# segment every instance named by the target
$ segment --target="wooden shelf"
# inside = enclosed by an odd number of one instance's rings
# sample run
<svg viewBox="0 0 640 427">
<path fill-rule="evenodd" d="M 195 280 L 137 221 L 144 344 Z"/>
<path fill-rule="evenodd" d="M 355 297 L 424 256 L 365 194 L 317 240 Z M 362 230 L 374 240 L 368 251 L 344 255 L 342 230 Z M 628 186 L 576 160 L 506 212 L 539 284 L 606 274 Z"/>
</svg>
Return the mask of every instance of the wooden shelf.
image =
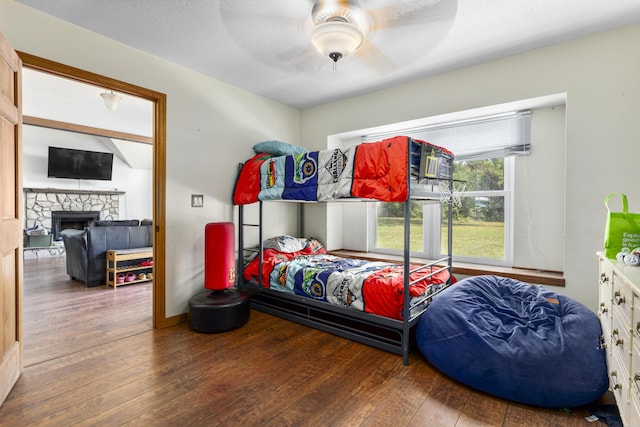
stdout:
<svg viewBox="0 0 640 427">
<path fill-rule="evenodd" d="M 152 259 L 153 255 L 153 248 L 148 247 L 138 248 L 115 250 L 107 250 L 106 255 L 106 286 L 113 286 L 115 291 L 117 286 L 126 285 L 149 281 L 153 279 L 137 279 L 130 281 L 126 281 L 122 283 L 117 283 L 116 276 L 121 273 L 148 270 L 153 271 L 153 265 L 148 266 L 144 266 L 140 264 L 120 266 L 118 266 L 118 262 L 128 261 L 142 259 Z"/>
<path fill-rule="evenodd" d="M 138 270 L 143 269 L 150 269 L 153 267 L 151 266 L 145 266 L 138 264 L 134 264 L 136 265 L 122 266 L 118 267 L 115 269 L 117 273 L 122 272 L 126 272 Z"/>
</svg>

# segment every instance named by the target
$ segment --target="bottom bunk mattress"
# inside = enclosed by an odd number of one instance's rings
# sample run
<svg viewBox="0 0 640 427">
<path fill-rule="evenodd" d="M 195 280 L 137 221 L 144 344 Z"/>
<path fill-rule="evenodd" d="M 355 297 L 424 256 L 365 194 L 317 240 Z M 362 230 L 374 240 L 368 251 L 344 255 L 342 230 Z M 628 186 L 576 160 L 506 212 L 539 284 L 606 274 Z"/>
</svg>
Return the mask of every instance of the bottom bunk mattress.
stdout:
<svg viewBox="0 0 640 427">
<path fill-rule="evenodd" d="M 289 236 L 280 236 L 264 242 L 263 253 L 262 286 L 273 290 L 295 294 L 334 305 L 362 311 L 394 319 L 403 319 L 404 288 L 404 268 L 396 264 L 338 257 L 328 254 L 320 242 L 314 239 L 301 239 Z M 431 293 L 449 281 L 450 273 L 446 269 L 432 274 L 430 270 L 436 271 L 437 267 L 430 267 L 410 274 L 410 281 L 414 282 L 409 289 L 411 299 L 421 298 Z M 259 257 L 255 257 L 245 268 L 244 273 L 245 280 L 259 283 Z"/>
</svg>

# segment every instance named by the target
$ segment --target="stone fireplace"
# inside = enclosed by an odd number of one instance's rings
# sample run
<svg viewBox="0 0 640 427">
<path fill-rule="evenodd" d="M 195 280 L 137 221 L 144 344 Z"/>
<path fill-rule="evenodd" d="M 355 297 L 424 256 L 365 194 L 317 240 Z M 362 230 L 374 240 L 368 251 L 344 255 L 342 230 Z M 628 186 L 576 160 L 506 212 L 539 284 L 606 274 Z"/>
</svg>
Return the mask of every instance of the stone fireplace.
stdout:
<svg viewBox="0 0 640 427">
<path fill-rule="evenodd" d="M 24 188 L 25 202 L 25 229 L 40 226 L 51 230 L 54 235 L 54 239 L 59 239 L 59 230 L 66 228 L 83 228 L 89 221 L 98 220 L 119 220 L 119 203 L 121 195 L 126 193 L 119 191 L 53 189 Z"/>
</svg>

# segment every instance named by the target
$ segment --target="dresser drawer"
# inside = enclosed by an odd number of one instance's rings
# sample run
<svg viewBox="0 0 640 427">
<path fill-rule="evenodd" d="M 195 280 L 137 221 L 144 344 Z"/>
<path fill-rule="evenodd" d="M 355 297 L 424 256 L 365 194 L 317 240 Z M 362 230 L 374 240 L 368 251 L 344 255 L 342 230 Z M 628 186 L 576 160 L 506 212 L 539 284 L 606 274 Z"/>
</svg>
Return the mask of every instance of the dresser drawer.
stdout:
<svg viewBox="0 0 640 427">
<path fill-rule="evenodd" d="M 599 286 L 599 302 L 608 302 L 609 307 L 612 299 L 613 294 L 612 290 L 613 274 L 613 269 L 610 263 L 600 257 L 599 262 L 599 278 L 598 282 Z"/>
<path fill-rule="evenodd" d="M 640 400 L 636 396 L 632 396 L 630 400 L 630 404 L 628 417 L 629 423 L 625 424 L 631 427 L 640 426 Z"/>
<path fill-rule="evenodd" d="M 604 324 L 601 319 L 602 334 L 600 339 L 600 343 L 601 347 L 605 352 L 606 356 L 607 366 L 610 366 L 610 358 L 612 350 L 612 343 L 610 326 Z"/>
<path fill-rule="evenodd" d="M 609 287 L 608 299 L 603 297 L 601 293 L 599 300 L 598 310 L 597 315 L 604 330 L 605 326 L 609 332 L 611 329 L 612 307 L 612 300 L 611 298 L 612 294 L 611 287 Z M 599 289 L 602 291 L 602 287 Z M 640 303 L 640 301 L 637 302 Z"/>
<path fill-rule="evenodd" d="M 632 317 L 633 295 L 629 283 L 621 276 L 615 272 L 613 274 L 613 288 L 612 309 L 614 318 L 619 315 L 624 322 L 624 323 L 629 328 L 630 328 Z"/>
<path fill-rule="evenodd" d="M 640 339 L 640 290 L 634 287 L 632 288 L 633 302 L 633 307 L 632 312 L 633 316 L 631 325 L 631 331 L 634 340 Z"/>
<path fill-rule="evenodd" d="M 632 346 L 633 348 L 630 375 L 631 386 L 630 384 L 631 395 L 635 395 L 640 403 L 640 343 L 637 343 L 635 339 Z"/>
<path fill-rule="evenodd" d="M 628 374 L 625 373 L 617 353 L 614 353 L 611 359 L 611 364 L 608 369 L 609 377 L 609 387 L 616 400 L 620 415 L 624 425 L 628 426 L 630 412 L 629 409 L 629 381 Z"/>
<path fill-rule="evenodd" d="M 631 372 L 631 363 L 632 343 L 628 325 L 627 325 L 616 315 L 617 311 L 614 308 L 614 315 L 612 320 L 611 343 L 611 349 L 612 353 L 616 353 L 620 359 L 626 375 L 629 376 L 629 372 Z"/>
</svg>

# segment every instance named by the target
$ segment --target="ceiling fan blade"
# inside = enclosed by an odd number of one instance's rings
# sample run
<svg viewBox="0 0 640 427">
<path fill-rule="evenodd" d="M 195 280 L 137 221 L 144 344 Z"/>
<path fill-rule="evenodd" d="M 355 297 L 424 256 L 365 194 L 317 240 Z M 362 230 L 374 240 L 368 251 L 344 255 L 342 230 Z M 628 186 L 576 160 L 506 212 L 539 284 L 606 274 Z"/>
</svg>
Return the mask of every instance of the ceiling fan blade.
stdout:
<svg viewBox="0 0 640 427">
<path fill-rule="evenodd" d="M 355 56 L 363 62 L 377 75 L 385 75 L 390 73 L 395 70 L 396 64 L 379 50 L 373 43 L 367 43 L 356 51 Z"/>
<path fill-rule="evenodd" d="M 416 26 L 432 24 L 436 22 L 449 23 L 454 19 L 457 13 L 457 0 L 419 0 L 411 1 L 406 0 L 394 2 L 387 6 L 375 9 L 366 10 L 374 22 L 373 25 L 375 30 L 401 26 Z"/>
<path fill-rule="evenodd" d="M 299 46 L 277 56 L 282 59 L 283 63 L 286 63 L 289 69 L 306 73 L 311 72 L 315 73 L 324 72 L 330 70 L 333 63 L 328 57 L 322 56 L 319 52 L 312 48 L 310 49 L 301 49 Z"/>
<path fill-rule="evenodd" d="M 231 38 L 251 57 L 273 68 L 283 67 L 295 70 L 300 58 L 308 56 L 311 47 L 306 34 L 311 23 L 311 12 L 314 2 L 310 0 L 292 2 L 288 0 L 272 0 L 268 2 L 261 0 L 245 0 L 241 1 L 222 1 L 219 6 L 221 18 Z"/>
</svg>

